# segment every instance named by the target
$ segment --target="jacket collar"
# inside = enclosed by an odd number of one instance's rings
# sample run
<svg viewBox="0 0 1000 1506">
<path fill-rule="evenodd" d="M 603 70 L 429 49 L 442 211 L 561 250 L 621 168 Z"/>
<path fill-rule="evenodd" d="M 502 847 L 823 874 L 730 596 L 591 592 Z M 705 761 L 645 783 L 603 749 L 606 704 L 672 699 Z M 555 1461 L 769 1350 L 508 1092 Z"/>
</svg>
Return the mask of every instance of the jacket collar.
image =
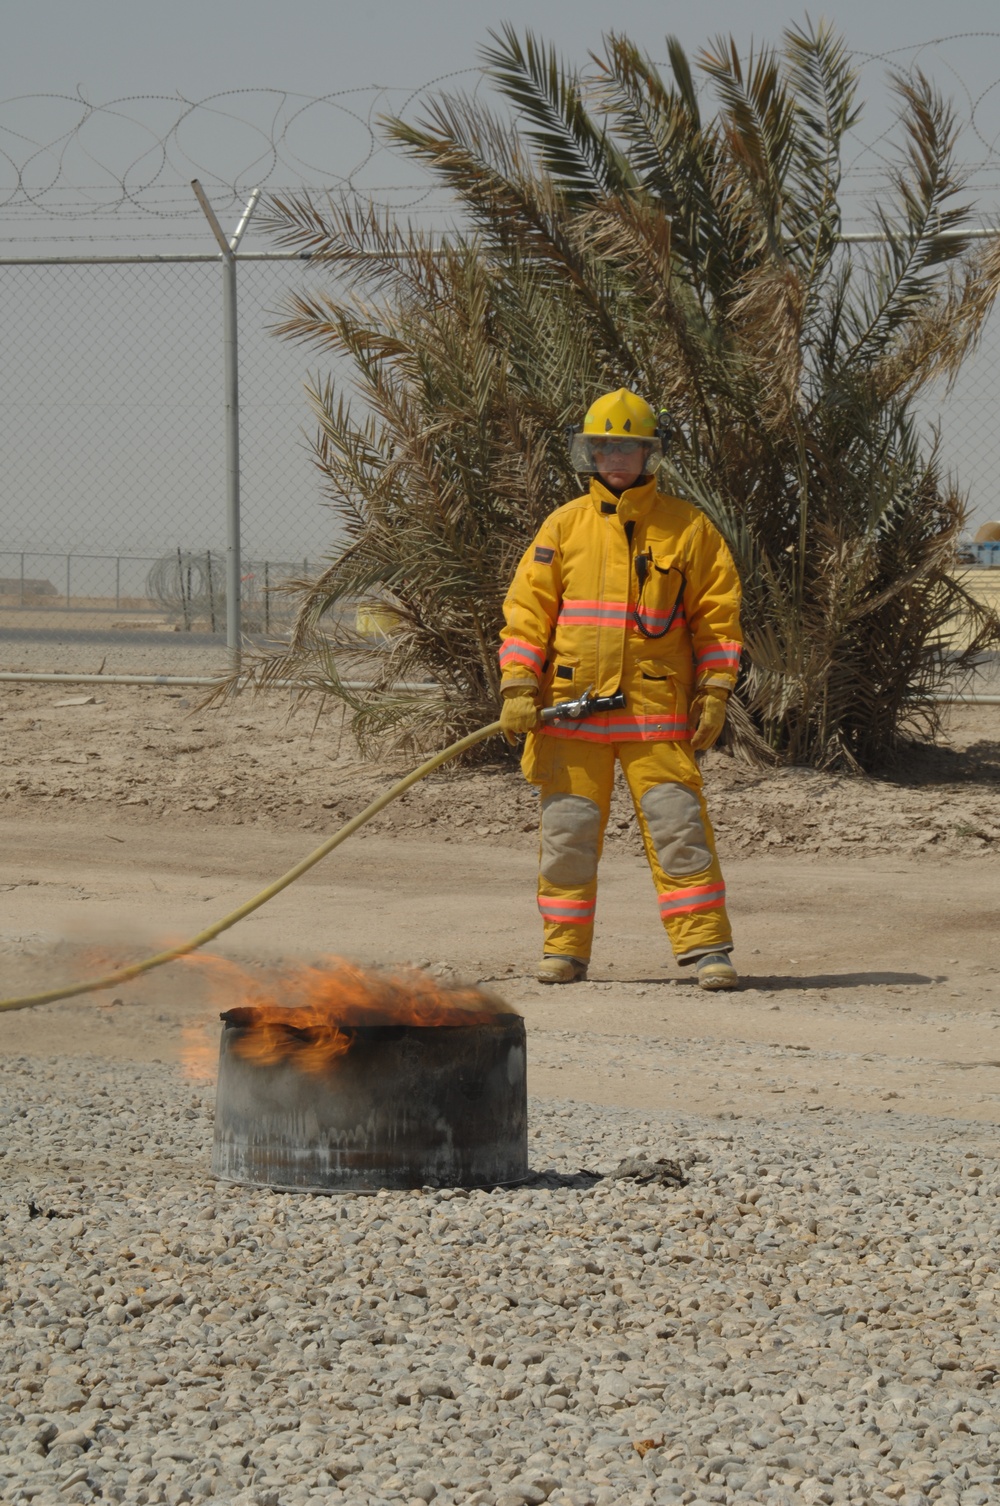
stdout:
<svg viewBox="0 0 1000 1506">
<path fill-rule="evenodd" d="M 649 477 L 623 492 L 620 498 L 606 487 L 597 476 L 591 476 L 590 493 L 592 501 L 599 512 L 605 512 L 612 508 L 616 511 L 622 523 L 641 519 L 646 516 L 654 504 L 657 494 L 655 477 Z"/>
</svg>

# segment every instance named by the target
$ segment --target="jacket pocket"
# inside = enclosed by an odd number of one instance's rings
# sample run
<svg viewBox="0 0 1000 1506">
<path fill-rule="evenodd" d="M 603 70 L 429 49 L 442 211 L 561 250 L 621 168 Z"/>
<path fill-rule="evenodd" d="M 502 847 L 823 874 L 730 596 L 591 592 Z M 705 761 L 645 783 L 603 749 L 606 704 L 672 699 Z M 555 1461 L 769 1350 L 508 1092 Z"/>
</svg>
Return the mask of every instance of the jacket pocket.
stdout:
<svg viewBox="0 0 1000 1506">
<path fill-rule="evenodd" d="M 680 561 L 672 557 L 653 558 L 647 588 L 651 606 L 658 611 L 668 613 L 683 603 L 683 595 L 686 582 L 686 577 Z"/>
<path fill-rule="evenodd" d="M 686 685 L 673 667 L 663 660 L 647 659 L 637 662 L 633 693 L 633 700 L 636 712 L 641 715 L 657 717 L 661 716 L 670 723 L 670 730 L 685 732 L 688 712 L 688 695 Z"/>
<path fill-rule="evenodd" d="M 568 700 L 576 700 L 580 695 L 584 687 L 580 685 L 580 665 L 578 660 L 564 655 L 558 655 L 554 657 L 546 676 L 544 699 L 545 705 L 553 705 Z"/>
</svg>

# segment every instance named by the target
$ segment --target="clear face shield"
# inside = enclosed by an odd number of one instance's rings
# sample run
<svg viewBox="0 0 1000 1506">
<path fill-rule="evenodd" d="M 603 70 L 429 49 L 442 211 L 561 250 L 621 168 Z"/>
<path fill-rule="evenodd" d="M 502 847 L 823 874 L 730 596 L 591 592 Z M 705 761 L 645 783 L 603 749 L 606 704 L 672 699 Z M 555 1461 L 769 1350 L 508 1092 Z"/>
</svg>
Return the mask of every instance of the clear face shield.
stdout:
<svg viewBox="0 0 1000 1506">
<path fill-rule="evenodd" d="M 638 439 L 589 435 L 582 432 L 575 432 L 570 435 L 570 459 L 574 469 L 580 474 L 598 474 L 597 457 L 606 457 L 609 462 L 617 456 L 630 460 L 641 451 L 644 455 L 643 474 L 653 474 L 663 459 L 662 439 L 659 435 Z"/>
</svg>

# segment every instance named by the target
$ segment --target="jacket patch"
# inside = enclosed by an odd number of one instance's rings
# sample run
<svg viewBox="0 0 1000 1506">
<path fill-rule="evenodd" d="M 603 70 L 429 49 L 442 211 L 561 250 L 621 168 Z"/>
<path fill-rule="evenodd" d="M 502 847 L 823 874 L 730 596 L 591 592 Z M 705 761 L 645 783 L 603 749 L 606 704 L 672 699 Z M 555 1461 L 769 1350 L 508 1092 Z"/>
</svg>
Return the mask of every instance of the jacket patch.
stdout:
<svg viewBox="0 0 1000 1506">
<path fill-rule="evenodd" d="M 534 552 L 534 561 L 539 563 L 548 564 L 552 563 L 555 552 L 554 548 L 536 546 Z"/>
</svg>

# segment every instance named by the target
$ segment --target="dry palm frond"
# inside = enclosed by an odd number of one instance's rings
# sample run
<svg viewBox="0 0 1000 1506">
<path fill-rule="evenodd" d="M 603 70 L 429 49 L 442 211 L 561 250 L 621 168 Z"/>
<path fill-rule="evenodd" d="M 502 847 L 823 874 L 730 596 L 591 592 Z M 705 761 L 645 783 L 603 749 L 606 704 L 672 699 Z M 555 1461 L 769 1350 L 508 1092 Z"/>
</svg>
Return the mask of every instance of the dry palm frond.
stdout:
<svg viewBox="0 0 1000 1506">
<path fill-rule="evenodd" d="M 742 762 L 762 768 L 775 767 L 782 761 L 781 755 L 766 740 L 747 705 L 747 694 L 745 686 L 742 691 L 735 691 L 728 700 L 726 721 L 722 735 L 717 745 L 720 750 L 734 755 Z"/>
<path fill-rule="evenodd" d="M 976 347 L 1000 289 L 1000 240 L 999 236 L 984 243 L 982 251 L 967 256 L 963 267 L 950 276 L 940 295 L 904 327 L 897 340 L 889 346 L 873 370 L 873 378 L 884 398 L 889 399 L 903 392 L 910 396 L 942 376 L 953 381 L 963 362 Z"/>
<path fill-rule="evenodd" d="M 701 68 L 714 81 L 720 101 L 718 120 L 726 151 L 720 158 L 719 183 L 738 234 L 742 261 L 773 249 L 779 240 L 786 182 L 795 153 L 797 119 L 794 97 L 786 85 L 778 54 L 769 48 L 743 62 L 732 38 L 719 40 L 699 55 Z"/>
<path fill-rule="evenodd" d="M 692 403 L 697 407 L 701 422 L 711 422 L 712 395 L 727 389 L 726 355 L 716 340 L 688 283 L 677 275 L 672 249 L 672 226 L 659 206 L 636 197 L 602 199 L 578 218 L 579 231 L 598 254 L 628 278 L 628 296 L 641 311 L 644 324 L 655 333 L 656 353 L 637 365 L 651 372 L 659 367 L 659 379 L 645 384 L 669 410 L 681 413 Z"/>
<path fill-rule="evenodd" d="M 326 196 L 321 208 L 308 193 L 290 199 L 278 194 L 268 198 L 258 220 L 261 228 L 269 230 L 279 245 L 308 254 L 311 261 L 335 264 L 341 276 L 346 274 L 370 290 L 380 289 L 394 296 L 414 295 L 422 299 L 432 293 L 436 283 L 438 249 L 420 232 L 396 222 L 390 212 L 352 195 Z"/>
<path fill-rule="evenodd" d="M 528 135 L 541 163 L 566 201 L 588 202 L 593 196 L 596 183 L 607 193 L 625 193 L 635 185 L 634 170 L 627 154 L 621 150 L 606 128 L 597 124 L 585 108 L 583 87 L 577 75 L 559 60 L 554 50 L 528 31 L 522 41 L 509 23 L 493 34 L 494 46 L 483 49 L 483 63 L 529 124 Z"/>
<path fill-rule="evenodd" d="M 745 277 L 727 318 L 754 378 L 761 417 L 767 427 L 781 427 L 800 405 L 803 360 L 802 330 L 805 296 L 803 281 L 792 265 L 779 256 L 763 261 Z"/>
<path fill-rule="evenodd" d="M 785 250 L 801 270 L 806 288 L 815 291 L 833 256 L 840 227 L 839 191 L 841 179 L 841 149 L 844 136 L 858 120 L 857 79 L 847 47 L 826 22 L 808 23 L 802 28 L 792 26 L 785 31 L 785 52 L 788 78 L 796 113 L 795 145 L 789 175 L 792 191 L 784 196 Z"/>
<path fill-rule="evenodd" d="M 959 232 L 968 215 L 968 207 L 952 203 L 964 185 L 954 157 L 956 126 L 953 112 L 929 81 L 919 73 L 912 79 L 897 76 L 893 81 L 900 103 L 900 121 L 905 141 L 889 177 L 888 189 L 870 206 L 885 239 L 871 259 L 869 275 L 859 280 L 860 295 L 845 313 L 848 341 L 840 357 L 843 366 L 873 364 L 893 338 L 937 300 L 942 274 L 968 247 Z"/>
<path fill-rule="evenodd" d="M 390 137 L 440 174 L 463 199 L 465 206 L 501 265 L 516 259 L 548 270 L 558 281 L 568 281 L 577 295 L 578 315 L 594 324 L 602 341 L 620 367 L 634 375 L 634 358 L 608 306 L 608 270 L 566 218 L 557 186 L 545 172 L 533 172 L 511 130 L 473 101 L 458 98 L 436 102 L 427 121 L 420 128 L 394 118 L 385 122 Z"/>
</svg>

